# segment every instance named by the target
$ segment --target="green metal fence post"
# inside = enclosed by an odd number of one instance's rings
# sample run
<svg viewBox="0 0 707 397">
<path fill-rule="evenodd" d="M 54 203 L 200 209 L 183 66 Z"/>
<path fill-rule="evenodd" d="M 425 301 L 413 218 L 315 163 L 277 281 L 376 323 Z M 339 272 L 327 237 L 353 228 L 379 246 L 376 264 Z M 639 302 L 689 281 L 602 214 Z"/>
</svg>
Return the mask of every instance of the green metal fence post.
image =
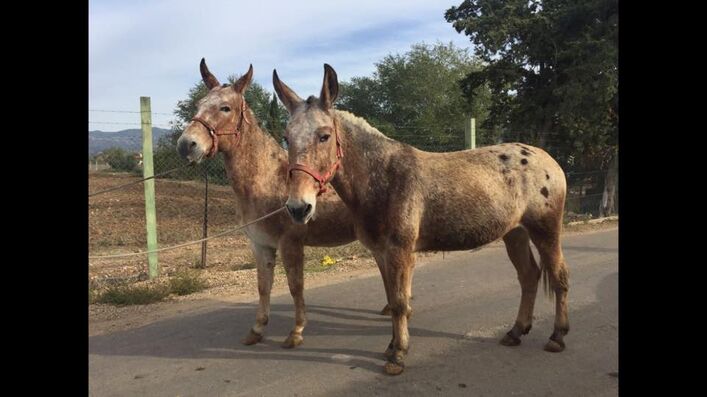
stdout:
<svg viewBox="0 0 707 397">
<path fill-rule="evenodd" d="M 475 118 L 470 118 L 469 123 L 465 127 L 465 149 L 475 149 L 476 145 L 476 135 L 475 122 Z"/>
<path fill-rule="evenodd" d="M 152 134 L 151 109 L 150 97 L 140 97 L 141 119 L 143 142 L 143 178 L 154 176 L 153 163 Z M 147 240 L 147 251 L 157 250 L 156 212 L 155 205 L 155 180 L 151 179 L 144 182 L 145 211 Z M 148 270 L 149 278 L 152 279 L 158 276 L 159 272 L 158 258 L 157 253 L 150 253 L 148 256 Z"/>
</svg>

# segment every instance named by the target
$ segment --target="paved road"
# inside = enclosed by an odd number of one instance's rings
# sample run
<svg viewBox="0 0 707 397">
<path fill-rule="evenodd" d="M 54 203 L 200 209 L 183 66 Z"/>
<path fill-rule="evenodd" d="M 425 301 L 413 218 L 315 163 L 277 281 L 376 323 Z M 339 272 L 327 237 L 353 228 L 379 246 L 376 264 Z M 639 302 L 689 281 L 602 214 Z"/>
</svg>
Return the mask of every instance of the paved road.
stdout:
<svg viewBox="0 0 707 397">
<path fill-rule="evenodd" d="M 305 343 L 293 351 L 279 348 L 294 321 L 290 295 L 275 296 L 265 343 L 247 347 L 238 343 L 254 320 L 255 302 L 245 304 L 217 302 L 209 307 L 134 329 L 89 338 L 89 387 L 91 396 L 285 396 L 350 395 L 599 396 L 618 395 L 618 230 L 612 230 L 564 237 L 565 255 L 570 271 L 569 314 L 571 331 L 566 338 L 567 349 L 558 355 L 541 350 L 552 330 L 554 305 L 539 291 L 534 327 L 518 347 L 504 347 L 497 342 L 515 320 L 520 294 L 516 275 L 502 245 L 490 246 L 479 251 L 439 254 L 420 261 L 414 279 L 413 317 L 410 322 L 411 346 L 404 374 L 393 378 L 382 373 L 382 353 L 391 337 L 390 319 L 376 314 L 384 301 L 383 285 L 378 274 L 305 291 L 309 322 L 305 332 Z"/>
</svg>

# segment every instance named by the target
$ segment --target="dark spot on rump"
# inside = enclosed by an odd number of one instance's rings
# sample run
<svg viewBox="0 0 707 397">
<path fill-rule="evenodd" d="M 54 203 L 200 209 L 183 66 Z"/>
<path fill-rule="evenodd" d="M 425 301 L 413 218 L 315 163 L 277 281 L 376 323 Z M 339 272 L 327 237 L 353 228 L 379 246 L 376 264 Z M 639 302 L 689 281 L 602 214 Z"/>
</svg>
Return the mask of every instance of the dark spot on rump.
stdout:
<svg viewBox="0 0 707 397">
<path fill-rule="evenodd" d="M 547 198 L 549 194 L 549 192 L 547 188 L 546 187 L 542 187 L 540 191 L 543 196 Z"/>
<path fill-rule="evenodd" d="M 528 163 L 528 160 L 526 159 L 522 159 L 521 162 L 524 166 L 525 165 Z"/>
<path fill-rule="evenodd" d="M 550 178 L 548 174 L 546 172 L 546 180 L 549 180 Z"/>
<path fill-rule="evenodd" d="M 529 152 L 524 149 L 522 149 L 521 152 L 522 155 L 527 156 L 529 155 Z"/>
<path fill-rule="evenodd" d="M 519 143 L 516 143 L 516 145 L 520 147 L 523 151 L 528 152 L 532 154 L 536 153 L 535 152 L 529 148 Z M 520 152 L 524 154 L 525 155 L 529 155 L 526 153 Z"/>
<path fill-rule="evenodd" d="M 509 156 L 505 154 L 501 154 L 500 156 L 499 154 L 499 158 L 503 161 L 507 161 L 509 158 Z"/>
</svg>

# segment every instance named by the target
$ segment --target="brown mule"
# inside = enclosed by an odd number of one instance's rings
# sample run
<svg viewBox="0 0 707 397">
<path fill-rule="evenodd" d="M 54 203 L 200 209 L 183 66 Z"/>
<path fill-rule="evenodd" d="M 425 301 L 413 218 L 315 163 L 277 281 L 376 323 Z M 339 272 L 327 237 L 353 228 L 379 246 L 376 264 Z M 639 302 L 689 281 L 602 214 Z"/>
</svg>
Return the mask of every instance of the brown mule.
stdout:
<svg viewBox="0 0 707 397">
<path fill-rule="evenodd" d="M 223 154 L 227 173 L 234 191 L 237 214 L 235 224 L 241 224 L 282 207 L 287 197 L 287 154 L 271 136 L 260 129 L 256 117 L 242 96 L 252 80 L 253 70 L 251 66 L 246 74 L 232 85 L 221 85 L 210 72 L 203 58 L 200 65 L 202 78 L 210 92 L 198 103 L 198 111 L 178 140 L 177 149 L 181 156 L 189 160 L 198 162 L 219 152 Z M 295 325 L 282 347 L 295 347 L 303 342 L 302 333 L 306 323 L 303 289 L 303 246 L 336 246 L 346 244 L 356 240 L 350 214 L 334 191 L 330 190 L 321 196 L 321 211 L 309 225 L 294 225 L 283 212 L 247 227 L 245 232 L 251 243 L 251 248 L 257 264 L 259 303 L 255 323 L 241 343 L 249 345 L 260 341 L 269 318 L 270 308 L 270 295 L 273 282 L 276 251 L 280 250 L 295 308 Z"/>
<path fill-rule="evenodd" d="M 425 152 L 386 137 L 363 119 L 346 112 L 332 109 L 339 89 L 336 73 L 329 65 L 325 65 L 324 82 L 319 99 L 313 96 L 303 100 L 273 74 L 274 89 L 291 114 L 286 133 L 290 143 L 288 150 L 290 169 L 288 208 L 293 221 L 304 225 L 313 218 L 317 209 L 319 181 L 315 177 L 330 174 L 330 182 L 353 215 L 357 236 L 382 264 L 382 272 L 393 320 L 393 338 L 386 351 L 388 362 L 384 368 L 388 374 L 402 373 L 409 344 L 408 322 L 411 312 L 410 293 L 415 251 L 471 250 L 503 237 L 510 258 L 517 271 L 522 294 L 516 323 L 500 342 L 505 345 L 517 345 L 532 326 L 533 309 L 540 277 L 549 282 L 556 299 L 556 313 L 553 333 L 545 347 L 547 351 L 560 352 L 565 346 L 563 339 L 569 329 L 567 313 L 568 272 L 561 249 L 560 237 L 566 189 L 564 172 L 553 158 L 542 149 L 519 143 L 508 143 L 471 150 L 446 153 Z M 536 263 L 529 245 L 532 240 L 540 253 L 540 266 Z"/>
</svg>

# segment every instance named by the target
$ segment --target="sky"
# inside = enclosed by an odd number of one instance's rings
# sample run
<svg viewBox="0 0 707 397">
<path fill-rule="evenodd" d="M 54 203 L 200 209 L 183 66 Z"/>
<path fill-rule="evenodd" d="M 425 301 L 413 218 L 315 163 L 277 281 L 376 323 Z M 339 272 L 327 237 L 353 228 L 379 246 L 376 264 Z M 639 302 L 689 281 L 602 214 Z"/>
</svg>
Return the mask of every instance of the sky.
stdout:
<svg viewBox="0 0 707 397">
<path fill-rule="evenodd" d="M 348 81 L 351 77 L 371 75 L 377 62 L 390 53 L 404 54 L 415 43 L 452 42 L 461 48 L 470 48 L 471 44 L 467 36 L 457 33 L 444 18 L 444 12 L 452 6 L 460 4 L 462 0 L 417 0 L 395 1 L 373 0 L 341 1 L 325 0 L 289 1 L 157 0 L 149 1 L 127 0 L 100 1 L 89 0 L 89 130 L 114 131 L 139 127 L 139 114 L 121 112 L 139 112 L 139 96 L 151 97 L 152 118 L 154 127 L 168 128 L 176 102 L 185 98 L 190 88 L 200 80 L 199 63 L 203 56 L 212 73 L 223 83 L 229 75 L 241 75 L 247 71 L 249 64 L 253 64 L 255 81 L 272 93 L 272 72 L 275 67 L 281 79 L 301 97 L 319 94 L 323 77 L 323 64 L 328 63 L 335 69 L 340 81 Z"/>
</svg>

